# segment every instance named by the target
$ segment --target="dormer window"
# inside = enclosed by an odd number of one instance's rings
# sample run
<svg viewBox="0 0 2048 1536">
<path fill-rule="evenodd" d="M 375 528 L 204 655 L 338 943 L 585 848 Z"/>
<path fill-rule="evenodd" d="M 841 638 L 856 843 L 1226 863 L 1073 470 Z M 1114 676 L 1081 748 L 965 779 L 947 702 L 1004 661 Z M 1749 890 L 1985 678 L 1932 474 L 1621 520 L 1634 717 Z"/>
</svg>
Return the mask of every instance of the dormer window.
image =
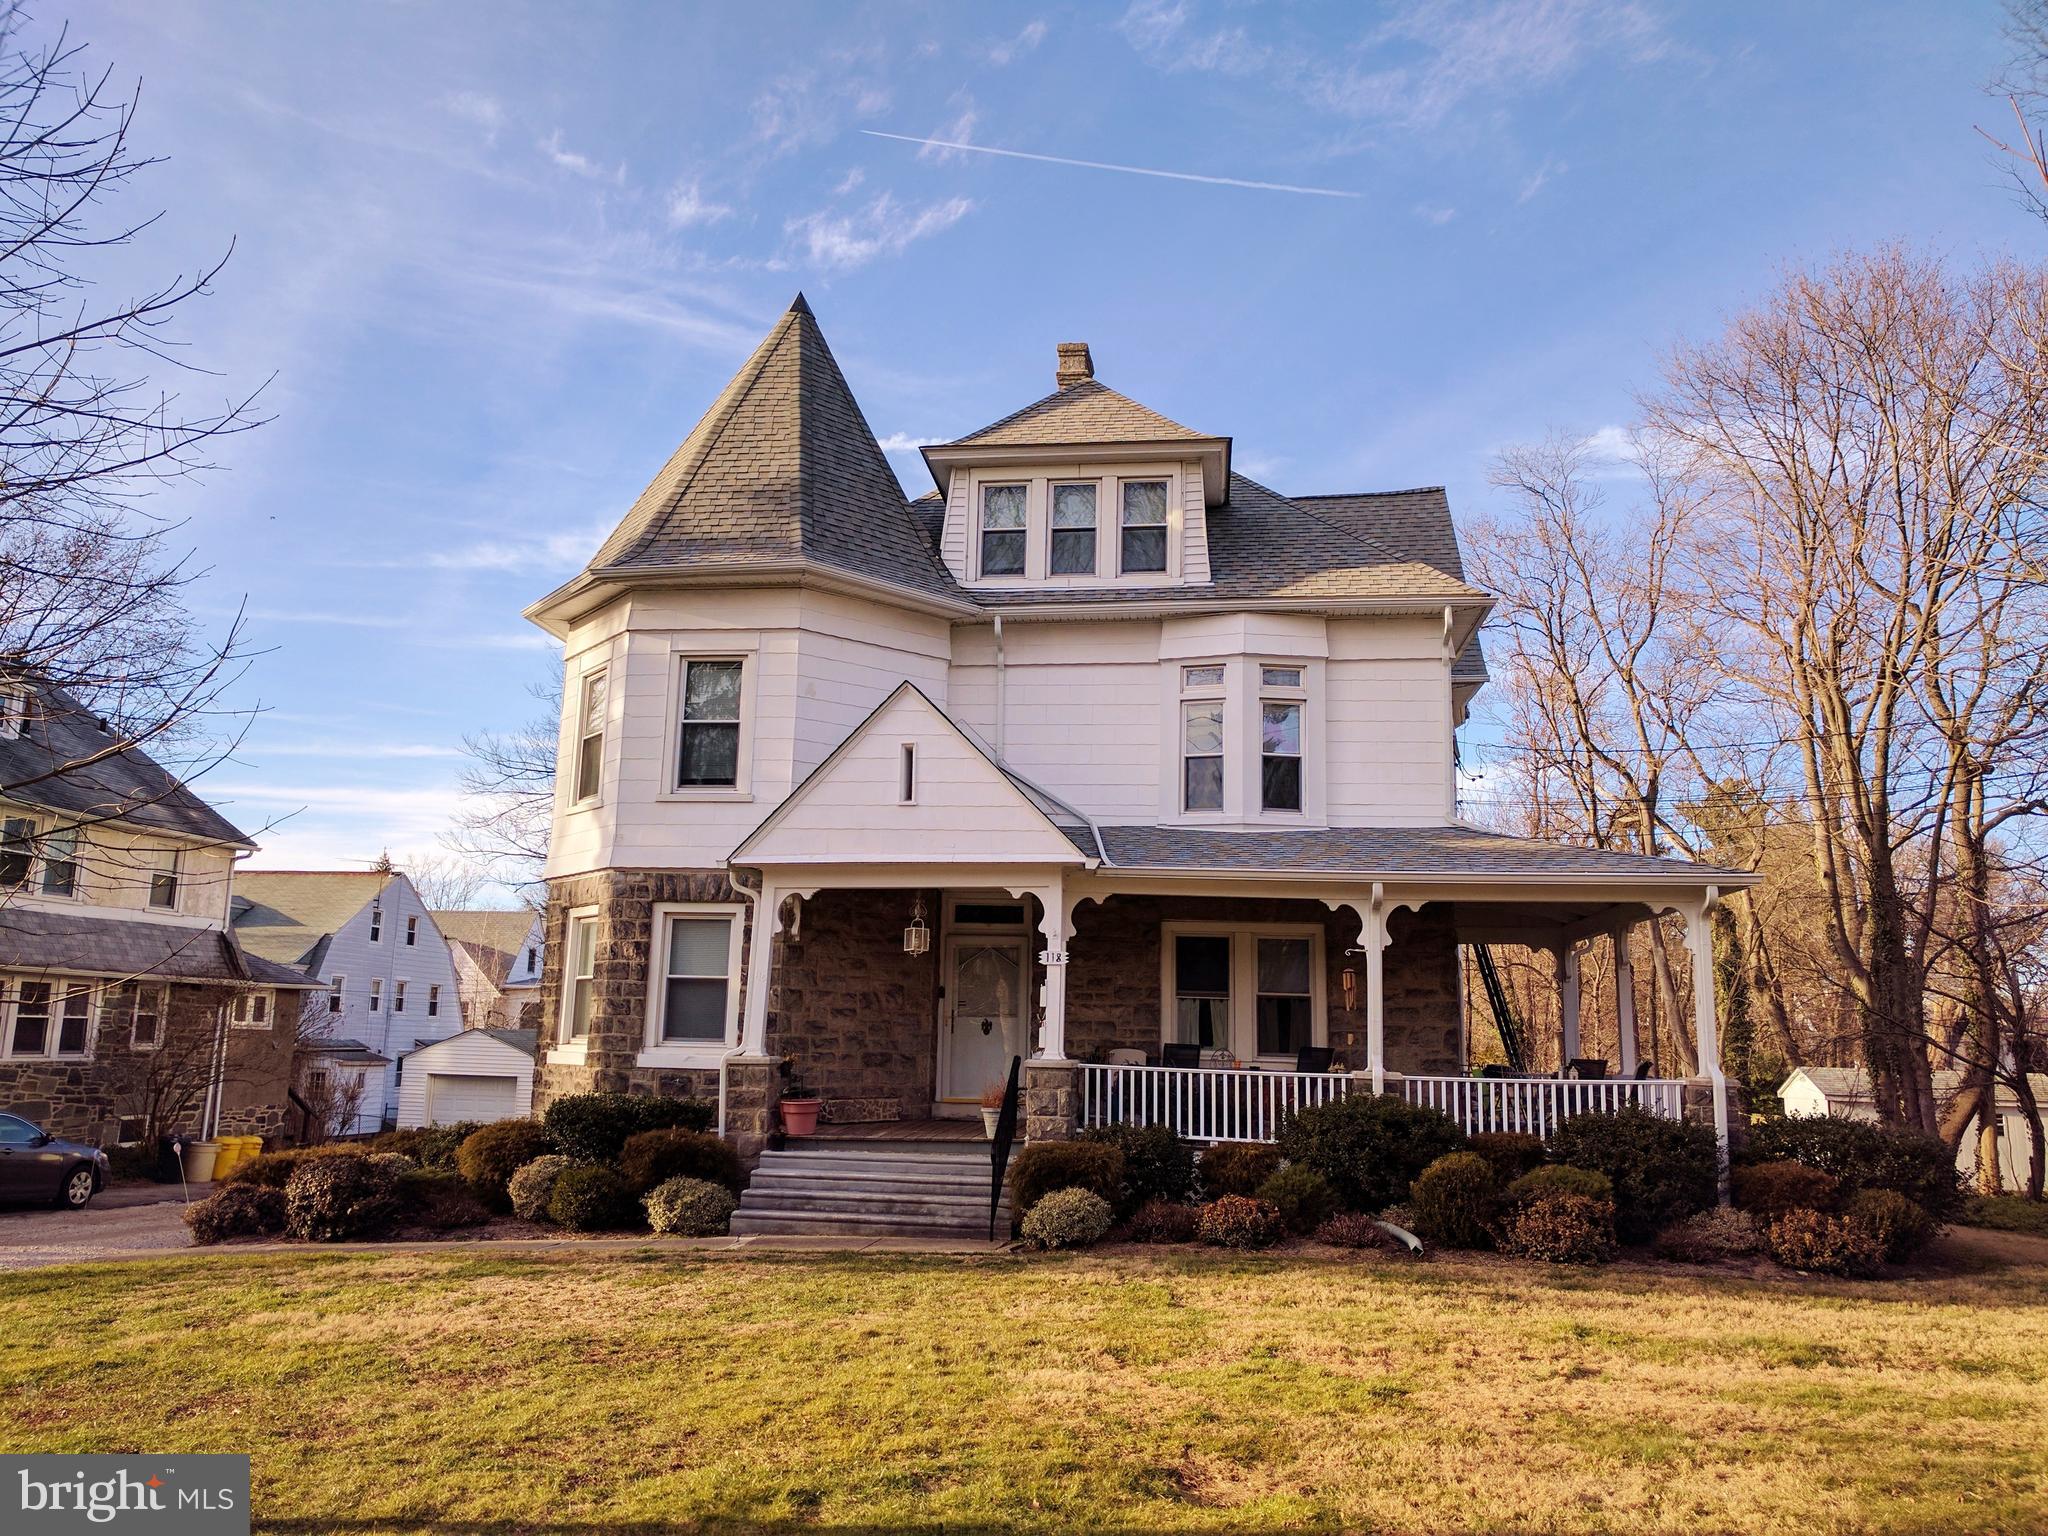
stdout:
<svg viewBox="0 0 2048 1536">
<path fill-rule="evenodd" d="M 983 577 L 1024 574 L 1027 531 L 1027 484 L 995 484 L 983 486 L 980 529 L 980 573 Z"/>
<path fill-rule="evenodd" d="M 0 687 L 0 739 L 20 739 L 26 735 L 28 711 L 28 691 L 23 685 L 13 684 Z"/>
<path fill-rule="evenodd" d="M 1167 568 L 1167 531 L 1168 483 L 1164 480 L 1137 480 L 1121 482 L 1122 506 L 1120 553 L 1120 572 L 1125 573 L 1163 573 Z"/>
<path fill-rule="evenodd" d="M 1094 575 L 1096 568 L 1097 534 L 1097 484 L 1092 482 L 1053 485 L 1049 569 L 1052 575 Z"/>
</svg>

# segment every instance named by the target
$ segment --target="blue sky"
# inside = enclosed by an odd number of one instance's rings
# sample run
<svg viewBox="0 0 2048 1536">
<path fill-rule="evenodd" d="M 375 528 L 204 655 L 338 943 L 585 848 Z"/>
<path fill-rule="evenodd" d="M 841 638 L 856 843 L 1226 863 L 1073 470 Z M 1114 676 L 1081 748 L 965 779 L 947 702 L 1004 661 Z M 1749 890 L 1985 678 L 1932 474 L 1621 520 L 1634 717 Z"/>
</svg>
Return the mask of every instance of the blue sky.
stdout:
<svg viewBox="0 0 2048 1536">
<path fill-rule="evenodd" d="M 1996 7 L 1958 4 L 1240 4 L 1143 0 L 1120 7 L 110 4 L 80 12 L 73 34 L 142 90 L 136 145 L 162 157 L 128 207 L 166 216 L 118 265 L 139 274 L 195 265 L 237 241 L 217 293 L 183 321 L 190 356 L 222 375 L 181 385 L 195 398 L 272 376 L 269 427 L 224 446 L 221 471 L 165 500 L 210 575 L 198 597 L 216 615 L 247 598 L 260 656 L 237 696 L 268 711 L 202 789 L 245 827 L 266 826 L 264 867 L 338 866 L 432 850 L 453 806 L 463 733 L 516 724 L 555 657 L 518 611 L 575 571 L 797 289 L 806 292 L 875 430 L 913 493 L 930 488 L 913 444 L 970 430 L 1050 389 L 1055 340 L 1088 340 L 1103 380 L 1197 429 L 1234 436 L 1238 467 L 1286 492 L 1446 485 L 1461 516 L 1486 510 L 1489 456 L 1548 429 L 1615 429 L 1674 338 L 1707 333 L 1790 262 L 1897 237 L 1961 258 L 2041 243 L 1972 125 L 2004 122 L 1985 86 L 2004 59 Z M 1347 194 L 1342 197 L 1156 177 L 914 144 L 877 133 Z"/>
</svg>

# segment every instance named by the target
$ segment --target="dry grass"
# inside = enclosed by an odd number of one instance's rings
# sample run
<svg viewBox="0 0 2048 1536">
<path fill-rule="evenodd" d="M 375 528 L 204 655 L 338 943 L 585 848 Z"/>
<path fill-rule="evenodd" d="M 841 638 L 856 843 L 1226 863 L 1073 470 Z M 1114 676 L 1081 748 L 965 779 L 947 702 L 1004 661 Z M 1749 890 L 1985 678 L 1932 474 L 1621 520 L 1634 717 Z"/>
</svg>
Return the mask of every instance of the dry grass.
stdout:
<svg viewBox="0 0 2048 1536">
<path fill-rule="evenodd" d="M 10 1404 L 6 1450 L 249 1450 L 255 1457 L 257 1528 L 298 1532 L 702 1529 L 1618 1531 L 2016 1531 L 2048 1528 L 2048 1267 L 2032 1263 L 1868 1286 L 1635 1268 L 1560 1273 L 1499 1264 L 1122 1252 L 1063 1260 L 469 1253 L 215 1257 L 24 1273 L 0 1281 L 0 1400 Z"/>
</svg>

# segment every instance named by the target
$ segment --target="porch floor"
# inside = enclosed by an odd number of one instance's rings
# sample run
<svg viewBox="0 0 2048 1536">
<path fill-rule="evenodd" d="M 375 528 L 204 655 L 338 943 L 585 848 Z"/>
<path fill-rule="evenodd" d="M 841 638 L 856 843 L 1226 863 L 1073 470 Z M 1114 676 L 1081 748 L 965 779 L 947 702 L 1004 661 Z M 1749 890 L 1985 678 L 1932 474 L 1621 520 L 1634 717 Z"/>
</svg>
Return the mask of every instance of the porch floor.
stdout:
<svg viewBox="0 0 2048 1536">
<path fill-rule="evenodd" d="M 909 1119 L 868 1122 L 820 1122 L 814 1137 L 789 1139 L 800 1141 L 983 1142 L 986 1133 L 978 1117 L 973 1119 L 943 1118 Z"/>
</svg>

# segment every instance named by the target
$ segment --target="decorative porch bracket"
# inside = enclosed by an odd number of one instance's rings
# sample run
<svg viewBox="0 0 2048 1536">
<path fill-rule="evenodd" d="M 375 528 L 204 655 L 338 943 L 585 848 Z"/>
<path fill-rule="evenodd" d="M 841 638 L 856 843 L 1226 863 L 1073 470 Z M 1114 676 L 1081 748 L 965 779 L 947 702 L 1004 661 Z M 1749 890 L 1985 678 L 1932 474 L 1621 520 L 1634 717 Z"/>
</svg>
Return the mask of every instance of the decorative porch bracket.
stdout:
<svg viewBox="0 0 2048 1536">
<path fill-rule="evenodd" d="M 1350 910 L 1360 919 L 1361 931 L 1358 946 L 1366 958 L 1365 997 L 1366 1006 L 1367 1064 L 1374 1094 L 1384 1093 L 1386 1080 L 1385 1047 L 1384 952 L 1389 941 L 1388 920 L 1393 912 L 1416 903 L 1396 901 L 1390 909 L 1386 904 L 1383 883 L 1373 882 L 1368 899 L 1324 897 L 1324 904 L 1333 911 Z"/>
</svg>

